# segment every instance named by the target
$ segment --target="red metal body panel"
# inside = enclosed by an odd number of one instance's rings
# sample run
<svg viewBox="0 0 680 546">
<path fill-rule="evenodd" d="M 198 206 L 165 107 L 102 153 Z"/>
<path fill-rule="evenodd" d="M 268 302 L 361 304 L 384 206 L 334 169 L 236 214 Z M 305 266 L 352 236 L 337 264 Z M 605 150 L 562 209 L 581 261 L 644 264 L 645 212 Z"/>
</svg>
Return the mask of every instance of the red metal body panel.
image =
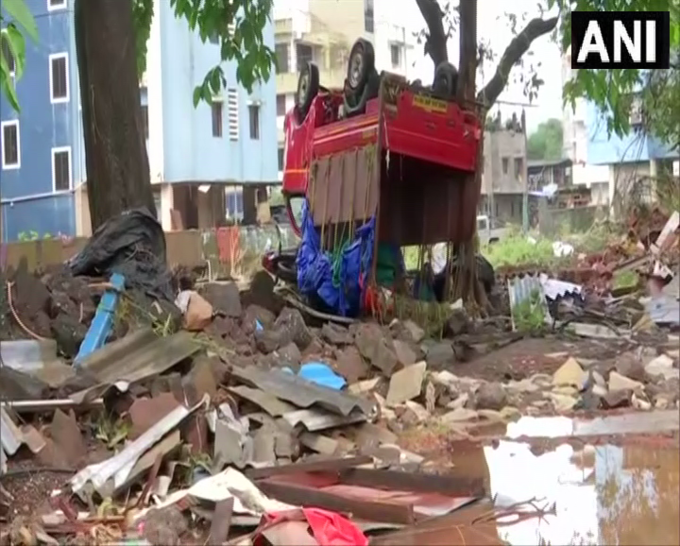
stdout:
<svg viewBox="0 0 680 546">
<path fill-rule="evenodd" d="M 298 123 L 295 108 L 287 113 L 284 124 L 285 134 L 283 189 L 285 196 L 305 196 L 308 188 L 309 172 L 311 162 L 377 143 L 378 133 L 382 135 L 381 149 L 392 154 L 395 159 L 400 155 L 414 163 L 410 170 L 409 180 L 389 180 L 390 171 L 382 170 L 383 193 L 392 185 L 413 185 L 412 191 L 417 192 L 423 181 L 423 173 L 433 180 L 433 190 L 438 193 L 444 178 L 475 172 L 481 136 L 481 125 L 474 113 L 463 111 L 457 103 L 433 98 L 425 91 L 408 86 L 405 82 L 389 79 L 383 83 L 385 90 L 382 106 L 378 98 L 367 102 L 365 113 L 346 119 L 338 119 L 339 108 L 343 101 L 342 91 L 322 92 L 313 99 L 310 110 L 302 123 Z M 457 198 L 451 195 L 444 207 L 457 216 L 468 216 L 465 211 L 471 203 L 452 205 Z M 382 132 L 378 130 L 381 105 L 384 113 Z M 289 206 L 293 228 L 298 230 Z M 417 168 L 417 161 L 426 162 L 421 169 Z M 460 236 L 466 238 L 467 229 Z M 427 214 L 423 209 L 418 214 Z M 435 178 L 441 179 L 434 185 Z"/>
</svg>

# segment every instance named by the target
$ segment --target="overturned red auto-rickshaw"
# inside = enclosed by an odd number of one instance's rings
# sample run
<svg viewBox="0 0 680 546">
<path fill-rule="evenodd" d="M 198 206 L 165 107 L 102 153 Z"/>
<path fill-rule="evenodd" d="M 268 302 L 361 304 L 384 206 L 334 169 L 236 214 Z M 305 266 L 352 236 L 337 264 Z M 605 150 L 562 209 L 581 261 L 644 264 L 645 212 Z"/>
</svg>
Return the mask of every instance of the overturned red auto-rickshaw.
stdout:
<svg viewBox="0 0 680 546">
<path fill-rule="evenodd" d="M 264 258 L 266 268 L 296 280 L 300 292 L 317 299 L 316 303 L 342 315 L 358 313 L 366 305 L 371 285 L 396 283 L 395 275 L 381 276 L 380 262 L 390 250 L 413 245 L 431 245 L 443 242 L 455 244 L 471 241 L 475 231 L 479 191 L 474 178 L 480 146 L 481 123 L 473 105 L 467 109 L 456 99 L 457 71 L 449 62 L 436 67 L 433 84 L 429 87 L 386 72 L 378 74 L 374 65 L 374 51 L 370 42 L 360 38 L 351 49 L 344 89 L 328 89 L 319 82 L 319 69 L 312 63 L 307 63 L 300 72 L 295 104 L 285 117 L 285 142 L 283 176 L 283 193 L 293 230 L 303 239 L 295 253 L 296 266 L 285 262 L 285 254 L 274 253 Z M 295 200 L 302 201 L 302 218 L 296 213 Z"/>
</svg>

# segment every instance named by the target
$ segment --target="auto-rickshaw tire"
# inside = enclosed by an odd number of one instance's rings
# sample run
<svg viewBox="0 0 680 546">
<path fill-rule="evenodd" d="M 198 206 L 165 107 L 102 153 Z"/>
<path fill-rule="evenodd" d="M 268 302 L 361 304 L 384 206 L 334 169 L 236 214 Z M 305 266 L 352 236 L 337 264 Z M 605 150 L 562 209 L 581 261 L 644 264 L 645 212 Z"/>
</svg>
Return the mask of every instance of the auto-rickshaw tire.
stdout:
<svg viewBox="0 0 680 546">
<path fill-rule="evenodd" d="M 369 80 L 370 75 L 375 71 L 375 54 L 373 46 L 370 41 L 359 37 L 353 45 L 350 52 L 347 69 L 347 85 L 352 92 L 359 96 L 361 95 Z M 356 74 L 354 72 L 354 63 L 356 58 L 360 58 L 361 63 Z"/>
<path fill-rule="evenodd" d="M 303 121 L 308 113 L 312 102 L 318 93 L 320 88 L 319 75 L 319 70 L 317 65 L 310 61 L 303 66 L 299 74 L 297 91 L 295 96 L 298 119 L 299 124 Z M 304 79 L 308 80 L 305 88 L 303 88 Z"/>
<path fill-rule="evenodd" d="M 360 95 L 351 91 L 348 83 L 346 83 L 344 93 L 344 110 L 346 117 L 351 117 L 365 112 L 366 103 L 371 99 L 377 97 L 379 93 L 380 82 L 380 78 L 375 69 L 369 76 L 367 83 L 364 87 Z"/>
<path fill-rule="evenodd" d="M 458 78 L 458 71 L 454 65 L 447 61 L 442 61 L 436 68 L 433 83 L 433 92 L 447 99 L 455 96 Z"/>
</svg>

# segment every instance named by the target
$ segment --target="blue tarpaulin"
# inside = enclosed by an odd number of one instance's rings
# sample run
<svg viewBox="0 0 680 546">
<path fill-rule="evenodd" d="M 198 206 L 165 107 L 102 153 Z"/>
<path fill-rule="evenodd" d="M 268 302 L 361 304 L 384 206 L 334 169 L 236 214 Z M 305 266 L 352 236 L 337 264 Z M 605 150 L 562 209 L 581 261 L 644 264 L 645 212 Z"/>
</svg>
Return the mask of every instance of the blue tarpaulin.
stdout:
<svg viewBox="0 0 680 546">
<path fill-rule="evenodd" d="M 308 203 L 303 204 L 301 228 L 302 236 L 296 259 L 298 288 L 301 294 L 310 297 L 317 297 L 335 313 L 341 316 L 355 316 L 359 313 L 361 305 L 362 287 L 359 280 L 369 273 L 372 260 L 375 232 L 375 218 L 371 219 L 357 230 L 353 240 L 346 243 L 332 253 L 322 250 L 320 236 L 313 222 L 312 216 L 308 210 Z"/>
</svg>

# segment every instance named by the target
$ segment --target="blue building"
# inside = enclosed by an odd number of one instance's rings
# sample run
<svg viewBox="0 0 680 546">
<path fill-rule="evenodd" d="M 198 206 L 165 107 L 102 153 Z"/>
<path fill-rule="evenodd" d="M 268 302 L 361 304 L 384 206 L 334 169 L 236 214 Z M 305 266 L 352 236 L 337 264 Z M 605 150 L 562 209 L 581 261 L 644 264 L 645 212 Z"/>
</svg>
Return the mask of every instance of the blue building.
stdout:
<svg viewBox="0 0 680 546">
<path fill-rule="evenodd" d="M 616 195 L 627 195 L 636 182 L 657 178 L 662 172 L 672 172 L 673 164 L 680 156 L 677 150 L 673 151 L 669 145 L 639 130 L 642 120 L 640 110 L 633 107 L 630 116 L 632 131 L 623 137 L 608 134 L 606 124 L 601 118 L 596 107 L 591 103 L 587 104 L 586 124 L 588 136 L 587 143 L 587 164 L 598 166 L 609 166 L 608 202 L 613 205 L 616 201 Z M 648 198 L 653 199 L 651 192 Z"/>
<path fill-rule="evenodd" d="M 4 241 L 26 237 L 75 233 L 75 205 L 73 189 L 82 178 L 82 135 L 78 109 L 78 86 L 72 9 L 67 0 L 27 0 L 27 4 L 34 15 L 40 38 L 39 44 L 27 40 L 26 55 L 26 70 L 22 78 L 16 82 L 16 89 L 22 110 L 19 114 L 13 111 L 4 98 L 0 98 L 0 135 L 2 142 L 2 161 L 0 173 L 0 193 L 2 201 L 2 237 Z M 8 58 L 7 51 L 2 52 Z"/>
<path fill-rule="evenodd" d="M 219 45 L 213 40 L 203 43 L 184 20 L 176 19 L 169 0 L 155 0 L 155 13 L 148 45 L 147 72 L 141 81 L 141 105 L 145 122 L 150 169 L 159 216 L 165 229 L 213 227 L 224 221 L 226 205 L 225 188 L 231 186 L 256 186 L 278 183 L 275 79 L 254 87 L 251 95 L 237 83 L 235 62 L 223 64 L 228 87 L 210 103 L 193 107 L 193 89 L 219 60 Z M 2 124 L 2 169 L 0 173 L 0 189 L 2 200 L 2 239 L 6 241 L 37 234 L 89 235 L 90 227 L 85 180 L 86 176 L 73 20 L 73 0 L 26 0 L 36 19 L 40 38 L 39 44 L 27 44 L 26 71 L 16 86 L 22 111 L 15 114 L 3 98 L 0 104 L 0 120 Z M 274 28 L 269 23 L 264 34 L 270 46 L 274 47 Z"/>
</svg>

